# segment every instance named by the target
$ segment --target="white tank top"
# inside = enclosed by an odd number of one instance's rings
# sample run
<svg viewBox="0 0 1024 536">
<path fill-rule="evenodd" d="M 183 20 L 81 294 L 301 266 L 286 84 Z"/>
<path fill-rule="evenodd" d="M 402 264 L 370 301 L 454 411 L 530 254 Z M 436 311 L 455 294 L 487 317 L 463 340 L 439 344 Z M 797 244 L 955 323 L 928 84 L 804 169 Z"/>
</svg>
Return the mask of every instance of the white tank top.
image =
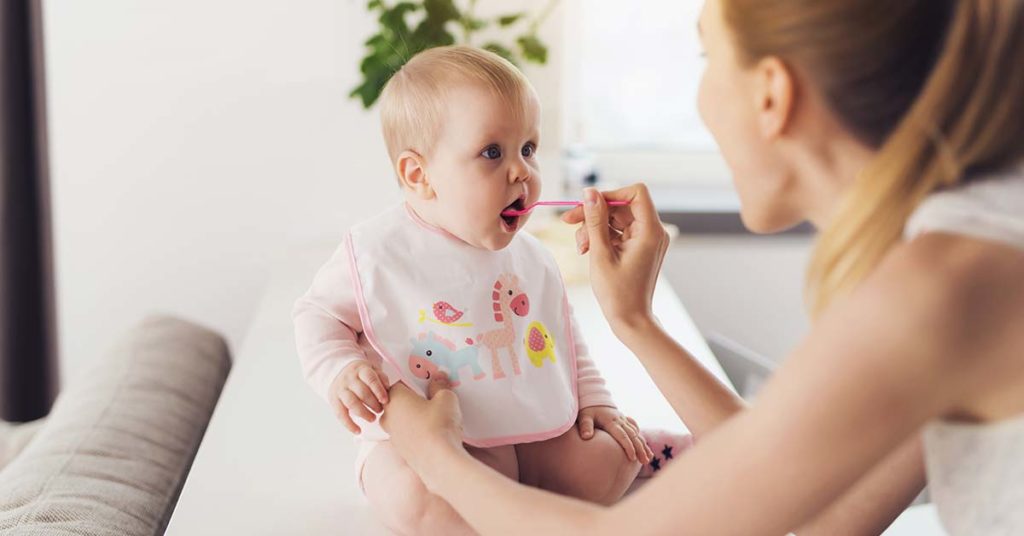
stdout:
<svg viewBox="0 0 1024 536">
<path fill-rule="evenodd" d="M 923 437 L 929 490 L 945 529 L 952 535 L 972 535 L 999 536 L 1024 535 L 1024 414 L 1004 421 L 979 425 L 934 420 L 924 428 Z M 958 188 L 932 195 L 920 205 L 908 222 L 905 233 L 907 240 L 927 231 L 940 231 L 1004 243 L 1024 250 L 1024 164 L 1007 171 L 980 178 Z"/>
<path fill-rule="evenodd" d="M 424 222 L 403 203 L 353 228 L 346 238 L 359 310 L 365 336 L 379 354 L 402 375 L 400 380 L 422 395 L 430 378 L 446 373 L 459 396 L 465 443 L 485 447 L 540 441 L 560 435 L 575 423 L 578 407 L 576 355 L 565 288 L 554 258 L 532 237 L 520 231 L 506 248 L 496 252 L 474 247 Z"/>
</svg>

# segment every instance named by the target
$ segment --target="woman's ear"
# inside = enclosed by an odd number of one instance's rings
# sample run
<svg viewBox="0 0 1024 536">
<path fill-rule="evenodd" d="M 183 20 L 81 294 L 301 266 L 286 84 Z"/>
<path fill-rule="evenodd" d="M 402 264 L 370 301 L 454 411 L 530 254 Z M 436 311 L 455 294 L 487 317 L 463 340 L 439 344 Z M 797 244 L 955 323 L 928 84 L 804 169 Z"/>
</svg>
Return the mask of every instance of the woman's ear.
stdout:
<svg viewBox="0 0 1024 536">
<path fill-rule="evenodd" d="M 793 72 L 779 57 L 766 57 L 759 62 L 755 69 L 755 104 L 761 132 L 766 140 L 772 141 L 784 134 L 792 119 L 795 96 L 795 81 Z"/>
<path fill-rule="evenodd" d="M 406 150 L 399 155 L 396 161 L 396 170 L 401 184 L 403 188 L 413 193 L 418 197 L 422 199 L 431 199 L 435 195 L 426 172 L 425 163 L 421 155 L 411 150 Z"/>
</svg>

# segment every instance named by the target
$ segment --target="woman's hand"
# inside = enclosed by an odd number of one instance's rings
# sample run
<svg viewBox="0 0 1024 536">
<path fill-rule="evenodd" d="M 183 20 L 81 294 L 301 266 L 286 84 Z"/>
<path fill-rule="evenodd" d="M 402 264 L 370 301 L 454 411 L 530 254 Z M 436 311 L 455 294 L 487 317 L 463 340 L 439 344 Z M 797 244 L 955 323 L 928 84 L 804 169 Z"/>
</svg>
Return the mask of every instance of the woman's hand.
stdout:
<svg viewBox="0 0 1024 536">
<path fill-rule="evenodd" d="M 563 222 L 574 224 L 583 224 L 577 232 L 577 245 L 581 254 L 589 252 L 591 284 L 604 314 L 613 330 L 618 334 L 626 328 L 654 321 L 651 305 L 655 285 L 669 242 L 669 236 L 660 221 L 646 186 L 640 183 L 625 188 L 600 194 L 592 188 L 585 189 L 584 206 L 575 208 L 562 215 Z M 629 206 L 608 207 L 607 201 L 629 201 Z"/>
<path fill-rule="evenodd" d="M 445 450 L 465 452 L 462 443 L 462 417 L 457 396 L 450 388 L 447 378 L 443 375 L 430 382 L 427 389 L 428 399 L 424 399 L 400 382 L 391 387 L 389 394 L 390 399 L 381 418 L 381 425 L 388 434 L 393 445 L 405 461 L 426 481 L 435 456 L 443 455 Z"/>
</svg>

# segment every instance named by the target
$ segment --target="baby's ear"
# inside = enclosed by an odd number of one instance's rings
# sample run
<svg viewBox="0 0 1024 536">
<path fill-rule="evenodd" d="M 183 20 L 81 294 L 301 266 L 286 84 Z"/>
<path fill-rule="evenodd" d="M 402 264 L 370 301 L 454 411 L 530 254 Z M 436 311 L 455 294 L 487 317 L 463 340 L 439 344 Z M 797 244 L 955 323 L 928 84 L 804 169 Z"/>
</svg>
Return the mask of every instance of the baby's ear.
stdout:
<svg viewBox="0 0 1024 536">
<path fill-rule="evenodd" d="M 435 195 L 426 172 L 424 159 L 417 153 L 410 150 L 406 150 L 399 155 L 396 161 L 396 171 L 403 189 L 407 190 L 422 199 L 432 199 Z"/>
</svg>

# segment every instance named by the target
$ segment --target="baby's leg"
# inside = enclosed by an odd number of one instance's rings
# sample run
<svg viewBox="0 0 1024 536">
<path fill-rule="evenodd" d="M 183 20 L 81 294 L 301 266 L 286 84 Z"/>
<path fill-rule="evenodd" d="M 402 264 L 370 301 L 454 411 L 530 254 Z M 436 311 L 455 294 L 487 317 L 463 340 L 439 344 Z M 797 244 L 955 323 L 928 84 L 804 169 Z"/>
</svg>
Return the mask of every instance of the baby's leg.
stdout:
<svg viewBox="0 0 1024 536">
<path fill-rule="evenodd" d="M 525 484 L 601 504 L 609 505 L 619 500 L 635 479 L 641 467 L 639 462 L 629 460 L 622 448 L 611 436 L 602 430 L 595 430 L 594 436 L 588 440 L 581 439 L 577 426 L 573 426 L 561 436 L 541 442 L 516 445 L 520 474 L 520 481 Z"/>
<path fill-rule="evenodd" d="M 429 492 L 420 479 L 396 452 L 388 441 L 383 441 L 372 450 L 363 467 L 362 474 L 363 488 L 374 512 L 386 527 L 398 534 L 410 536 L 420 534 L 475 534 L 458 514 L 443 500 Z"/>
<path fill-rule="evenodd" d="M 376 515 L 390 530 L 402 535 L 427 535 L 442 534 L 449 535 L 476 534 L 451 506 L 442 499 L 429 492 L 420 479 L 396 452 L 387 440 L 379 444 L 372 450 L 363 467 L 362 474 L 363 487 Z M 471 454 L 496 470 L 514 479 L 518 479 L 518 469 L 513 446 L 494 449 L 476 449 L 467 447 Z"/>
</svg>

